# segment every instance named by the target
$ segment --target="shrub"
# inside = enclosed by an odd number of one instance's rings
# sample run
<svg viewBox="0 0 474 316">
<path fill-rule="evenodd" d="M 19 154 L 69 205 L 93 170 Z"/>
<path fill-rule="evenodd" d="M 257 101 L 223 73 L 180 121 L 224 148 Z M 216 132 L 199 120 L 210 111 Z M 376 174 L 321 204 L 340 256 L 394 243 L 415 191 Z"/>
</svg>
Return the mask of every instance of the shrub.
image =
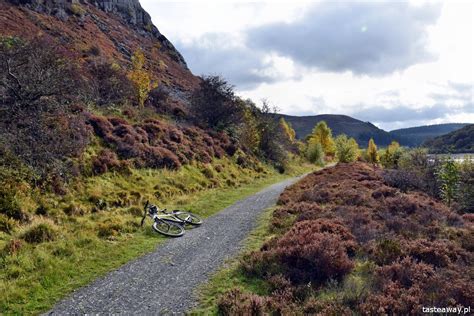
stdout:
<svg viewBox="0 0 474 316">
<path fill-rule="evenodd" d="M 403 253 L 399 242 L 395 240 L 387 239 L 383 239 L 378 241 L 372 254 L 371 255 L 372 260 L 379 265 L 383 265 L 390 264 L 400 258 Z"/>
<path fill-rule="evenodd" d="M 383 171 L 383 177 L 386 184 L 393 187 L 397 188 L 404 192 L 415 189 L 422 189 L 424 186 L 423 180 L 419 176 L 413 172 L 406 170 L 395 170 L 387 169 Z"/>
<path fill-rule="evenodd" d="M 459 188 L 457 198 L 459 204 L 462 212 L 474 213 L 474 161 L 467 159 L 461 164 L 459 178 Z"/>
<path fill-rule="evenodd" d="M 382 165 L 386 168 L 397 168 L 398 166 L 398 162 L 402 154 L 402 151 L 398 142 L 394 141 L 392 141 L 392 142 L 385 150 L 383 154 L 380 158 L 380 161 Z"/>
<path fill-rule="evenodd" d="M 77 16 L 84 16 L 82 15 L 86 14 L 86 10 L 78 3 L 72 3 L 69 8 L 71 12 L 72 13 Z"/>
<path fill-rule="evenodd" d="M 340 222 L 323 220 L 297 222 L 287 233 L 280 238 L 267 243 L 262 248 L 261 252 L 255 252 L 243 260 L 243 268 L 248 273 L 262 276 L 267 274 L 272 275 L 281 274 L 290 279 L 293 284 L 306 284 L 310 282 L 317 284 L 322 284 L 331 279 L 339 280 L 353 268 L 353 264 L 348 255 L 353 254 L 356 246 L 354 238 Z"/>
<path fill-rule="evenodd" d="M 127 77 L 125 72 L 116 64 L 103 63 L 94 63 L 89 66 L 89 71 L 92 77 L 92 95 L 96 104 L 100 106 L 109 105 L 122 105 L 132 99 L 133 93 L 132 88 L 132 84 Z"/>
<path fill-rule="evenodd" d="M 451 158 L 442 163 L 439 169 L 437 174 L 441 185 L 440 189 L 441 191 L 441 195 L 444 201 L 450 206 L 452 202 L 456 197 L 457 193 L 459 178 L 459 173 L 458 168 L 456 164 Z"/>
<path fill-rule="evenodd" d="M 359 148 L 357 143 L 354 138 L 349 138 L 343 134 L 338 136 L 335 140 L 336 156 L 339 162 L 347 163 L 356 161 L 359 153 Z"/>
<path fill-rule="evenodd" d="M 21 238 L 30 243 L 39 243 L 56 240 L 58 234 L 54 224 L 47 221 L 44 221 L 37 224 L 34 224 L 30 227 L 22 234 Z"/>
<path fill-rule="evenodd" d="M 1 214 L 0 215 L 0 231 L 10 234 L 13 230 L 16 225 L 16 222 L 10 218 L 5 215 Z"/>
<path fill-rule="evenodd" d="M 92 161 L 92 167 L 94 174 L 99 175 L 105 173 L 109 171 L 115 171 L 120 169 L 122 165 L 115 153 L 108 149 L 103 149 Z"/>
<path fill-rule="evenodd" d="M 0 76 L 0 92 L 2 99 L 0 106 L 0 138 L 5 141 L 4 146 L 33 171 L 36 177 L 35 183 L 53 181 L 72 173 L 71 166 L 68 162 L 68 158 L 77 157 L 83 150 L 88 143 L 89 132 L 86 128 L 81 114 L 76 105 L 81 104 L 86 87 L 75 62 L 65 57 L 67 53 L 54 48 L 58 47 L 45 39 L 41 38 L 26 42 L 9 38 L 0 41 Z"/>
<path fill-rule="evenodd" d="M 0 214 L 3 214 L 10 218 L 20 221 L 26 222 L 30 219 L 27 213 L 23 212 L 18 201 L 13 192 L 6 190 L 0 190 Z"/>
<path fill-rule="evenodd" d="M 83 208 L 78 205 L 74 204 L 76 203 L 72 203 L 63 209 L 63 210 L 66 215 L 71 216 L 81 216 L 85 214 L 86 213 Z"/>
<path fill-rule="evenodd" d="M 322 166 L 324 165 L 324 153 L 322 145 L 319 142 L 309 141 L 307 148 L 306 155 L 307 159 L 312 163 Z"/>
<path fill-rule="evenodd" d="M 193 114 L 199 122 L 213 129 L 220 130 L 236 125 L 240 120 L 243 113 L 243 109 L 237 101 L 232 86 L 228 84 L 226 80 L 218 76 L 208 76 L 203 78 L 198 89 L 195 90 L 191 98 L 191 106 Z"/>
</svg>

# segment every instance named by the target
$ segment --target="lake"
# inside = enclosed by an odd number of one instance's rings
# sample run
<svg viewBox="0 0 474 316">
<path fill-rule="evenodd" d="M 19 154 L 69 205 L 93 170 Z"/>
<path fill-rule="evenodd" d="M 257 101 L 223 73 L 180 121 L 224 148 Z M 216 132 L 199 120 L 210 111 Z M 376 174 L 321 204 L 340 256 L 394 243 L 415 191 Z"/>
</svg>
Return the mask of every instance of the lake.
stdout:
<svg viewBox="0 0 474 316">
<path fill-rule="evenodd" d="M 432 159 L 436 157 L 441 159 L 451 157 L 454 161 L 458 162 L 462 162 L 469 159 L 469 160 L 474 161 L 474 154 L 472 153 L 461 153 L 457 154 L 432 154 L 428 155 L 430 159 Z"/>
</svg>

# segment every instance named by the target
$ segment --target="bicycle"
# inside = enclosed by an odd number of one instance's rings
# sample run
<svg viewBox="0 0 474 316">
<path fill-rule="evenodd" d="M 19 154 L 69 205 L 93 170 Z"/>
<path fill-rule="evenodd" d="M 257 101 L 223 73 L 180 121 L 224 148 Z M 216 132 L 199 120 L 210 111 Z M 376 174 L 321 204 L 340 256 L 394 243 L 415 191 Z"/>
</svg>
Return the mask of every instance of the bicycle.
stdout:
<svg viewBox="0 0 474 316">
<path fill-rule="evenodd" d="M 194 226 L 198 226 L 202 224 L 202 219 L 198 216 L 189 212 L 178 210 L 174 210 L 168 213 L 166 209 L 159 209 L 156 205 L 150 204 L 148 200 L 144 207 L 144 214 L 141 223 L 142 227 L 147 215 L 151 217 L 153 221 L 152 228 L 157 232 L 167 236 L 175 237 L 179 237 L 183 235 L 185 231 L 183 227 L 187 224 Z"/>
</svg>

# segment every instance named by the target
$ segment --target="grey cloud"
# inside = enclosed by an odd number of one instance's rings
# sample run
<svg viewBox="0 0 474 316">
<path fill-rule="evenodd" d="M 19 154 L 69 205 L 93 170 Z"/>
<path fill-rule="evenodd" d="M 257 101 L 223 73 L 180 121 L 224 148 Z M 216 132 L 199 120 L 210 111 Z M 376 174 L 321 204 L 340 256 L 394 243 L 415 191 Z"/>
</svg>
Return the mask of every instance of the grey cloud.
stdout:
<svg viewBox="0 0 474 316">
<path fill-rule="evenodd" d="M 449 81 L 447 88 L 449 89 L 449 93 L 443 92 L 439 92 L 431 93 L 430 96 L 431 98 L 440 103 L 450 101 L 454 101 L 466 103 L 473 101 L 474 86 L 469 83 L 456 83 Z"/>
<path fill-rule="evenodd" d="M 474 87 L 472 83 L 460 83 L 449 81 L 448 84 L 450 88 L 462 94 L 467 93 L 472 94 L 474 89 Z"/>
<path fill-rule="evenodd" d="M 176 45 L 185 58 L 190 68 L 195 74 L 215 74 L 222 75 L 232 84 L 236 85 L 241 89 L 250 89 L 264 82 L 269 83 L 275 82 L 277 79 L 269 75 L 264 71 L 272 65 L 265 62 L 263 53 L 255 52 L 250 50 L 244 46 L 240 46 L 230 45 L 236 40 L 222 33 L 208 33 L 191 43 L 186 43 L 178 42 Z"/>
<path fill-rule="evenodd" d="M 392 108 L 374 107 L 366 108 L 360 111 L 350 114 L 354 117 L 366 121 L 381 123 L 413 121 L 423 121 L 432 120 L 440 118 L 444 118 L 448 115 L 463 113 L 474 113 L 474 104 L 470 103 L 466 103 L 457 107 L 452 107 L 442 104 L 436 104 L 432 106 L 419 109 L 414 109 L 407 106 L 400 106 Z"/>
<path fill-rule="evenodd" d="M 316 5 L 300 20 L 290 23 L 273 23 L 254 28 L 248 31 L 248 42 L 251 47 L 265 51 L 273 51 L 282 55 L 287 56 L 308 67 L 314 67 L 324 71 L 338 72 L 351 71 L 356 74 L 363 74 L 382 75 L 406 68 L 414 64 L 434 59 L 425 49 L 427 38 L 426 26 L 435 23 L 440 13 L 440 5 L 427 5 L 420 7 L 414 7 L 405 2 L 362 2 L 358 3 L 344 2 L 331 2 L 327 1 Z"/>
</svg>

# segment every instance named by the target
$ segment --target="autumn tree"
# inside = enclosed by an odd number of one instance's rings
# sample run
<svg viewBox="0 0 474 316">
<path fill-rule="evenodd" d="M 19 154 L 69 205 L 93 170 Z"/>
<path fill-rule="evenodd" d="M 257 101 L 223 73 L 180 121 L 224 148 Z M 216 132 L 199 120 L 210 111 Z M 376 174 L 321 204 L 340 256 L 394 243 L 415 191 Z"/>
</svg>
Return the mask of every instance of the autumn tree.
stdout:
<svg viewBox="0 0 474 316">
<path fill-rule="evenodd" d="M 354 138 L 348 138 L 346 135 L 342 134 L 335 138 L 336 156 L 339 162 L 347 163 L 355 161 L 358 157 L 359 153 L 359 148 L 357 143 Z"/>
<path fill-rule="evenodd" d="M 320 121 L 315 127 L 312 132 L 308 140 L 308 143 L 320 143 L 326 156 L 333 156 L 335 153 L 335 146 L 334 141 L 332 135 L 332 131 L 327 125 L 326 121 Z"/>
<path fill-rule="evenodd" d="M 395 168 L 398 166 L 398 162 L 402 154 L 402 151 L 399 143 L 395 141 L 391 141 L 393 142 L 386 148 L 384 152 L 380 158 L 380 160 L 383 166 L 387 168 Z"/>
<path fill-rule="evenodd" d="M 286 122 L 286 121 L 282 116 L 279 121 L 279 125 L 282 132 L 283 132 L 284 138 L 290 141 L 290 142 L 294 142 L 296 136 L 296 132 L 295 131 L 292 127 L 290 123 Z"/>
<path fill-rule="evenodd" d="M 258 110 L 255 104 L 250 100 L 244 100 L 244 108 L 242 117 L 242 121 L 238 129 L 238 137 L 240 144 L 251 151 L 255 154 L 259 154 L 259 148 L 260 144 L 261 136 L 259 128 L 258 116 Z"/>
<path fill-rule="evenodd" d="M 146 71 L 145 66 L 145 56 L 142 50 L 138 48 L 134 53 L 132 57 L 132 69 L 129 73 L 129 79 L 133 84 L 135 89 L 139 107 L 143 108 L 148 95 L 151 90 L 157 87 L 157 84 L 152 82 L 150 74 Z"/>
<path fill-rule="evenodd" d="M 377 151 L 377 147 L 373 139 L 371 138 L 369 141 L 366 153 L 368 162 L 374 163 L 378 163 L 379 161 L 379 156 Z"/>
</svg>

